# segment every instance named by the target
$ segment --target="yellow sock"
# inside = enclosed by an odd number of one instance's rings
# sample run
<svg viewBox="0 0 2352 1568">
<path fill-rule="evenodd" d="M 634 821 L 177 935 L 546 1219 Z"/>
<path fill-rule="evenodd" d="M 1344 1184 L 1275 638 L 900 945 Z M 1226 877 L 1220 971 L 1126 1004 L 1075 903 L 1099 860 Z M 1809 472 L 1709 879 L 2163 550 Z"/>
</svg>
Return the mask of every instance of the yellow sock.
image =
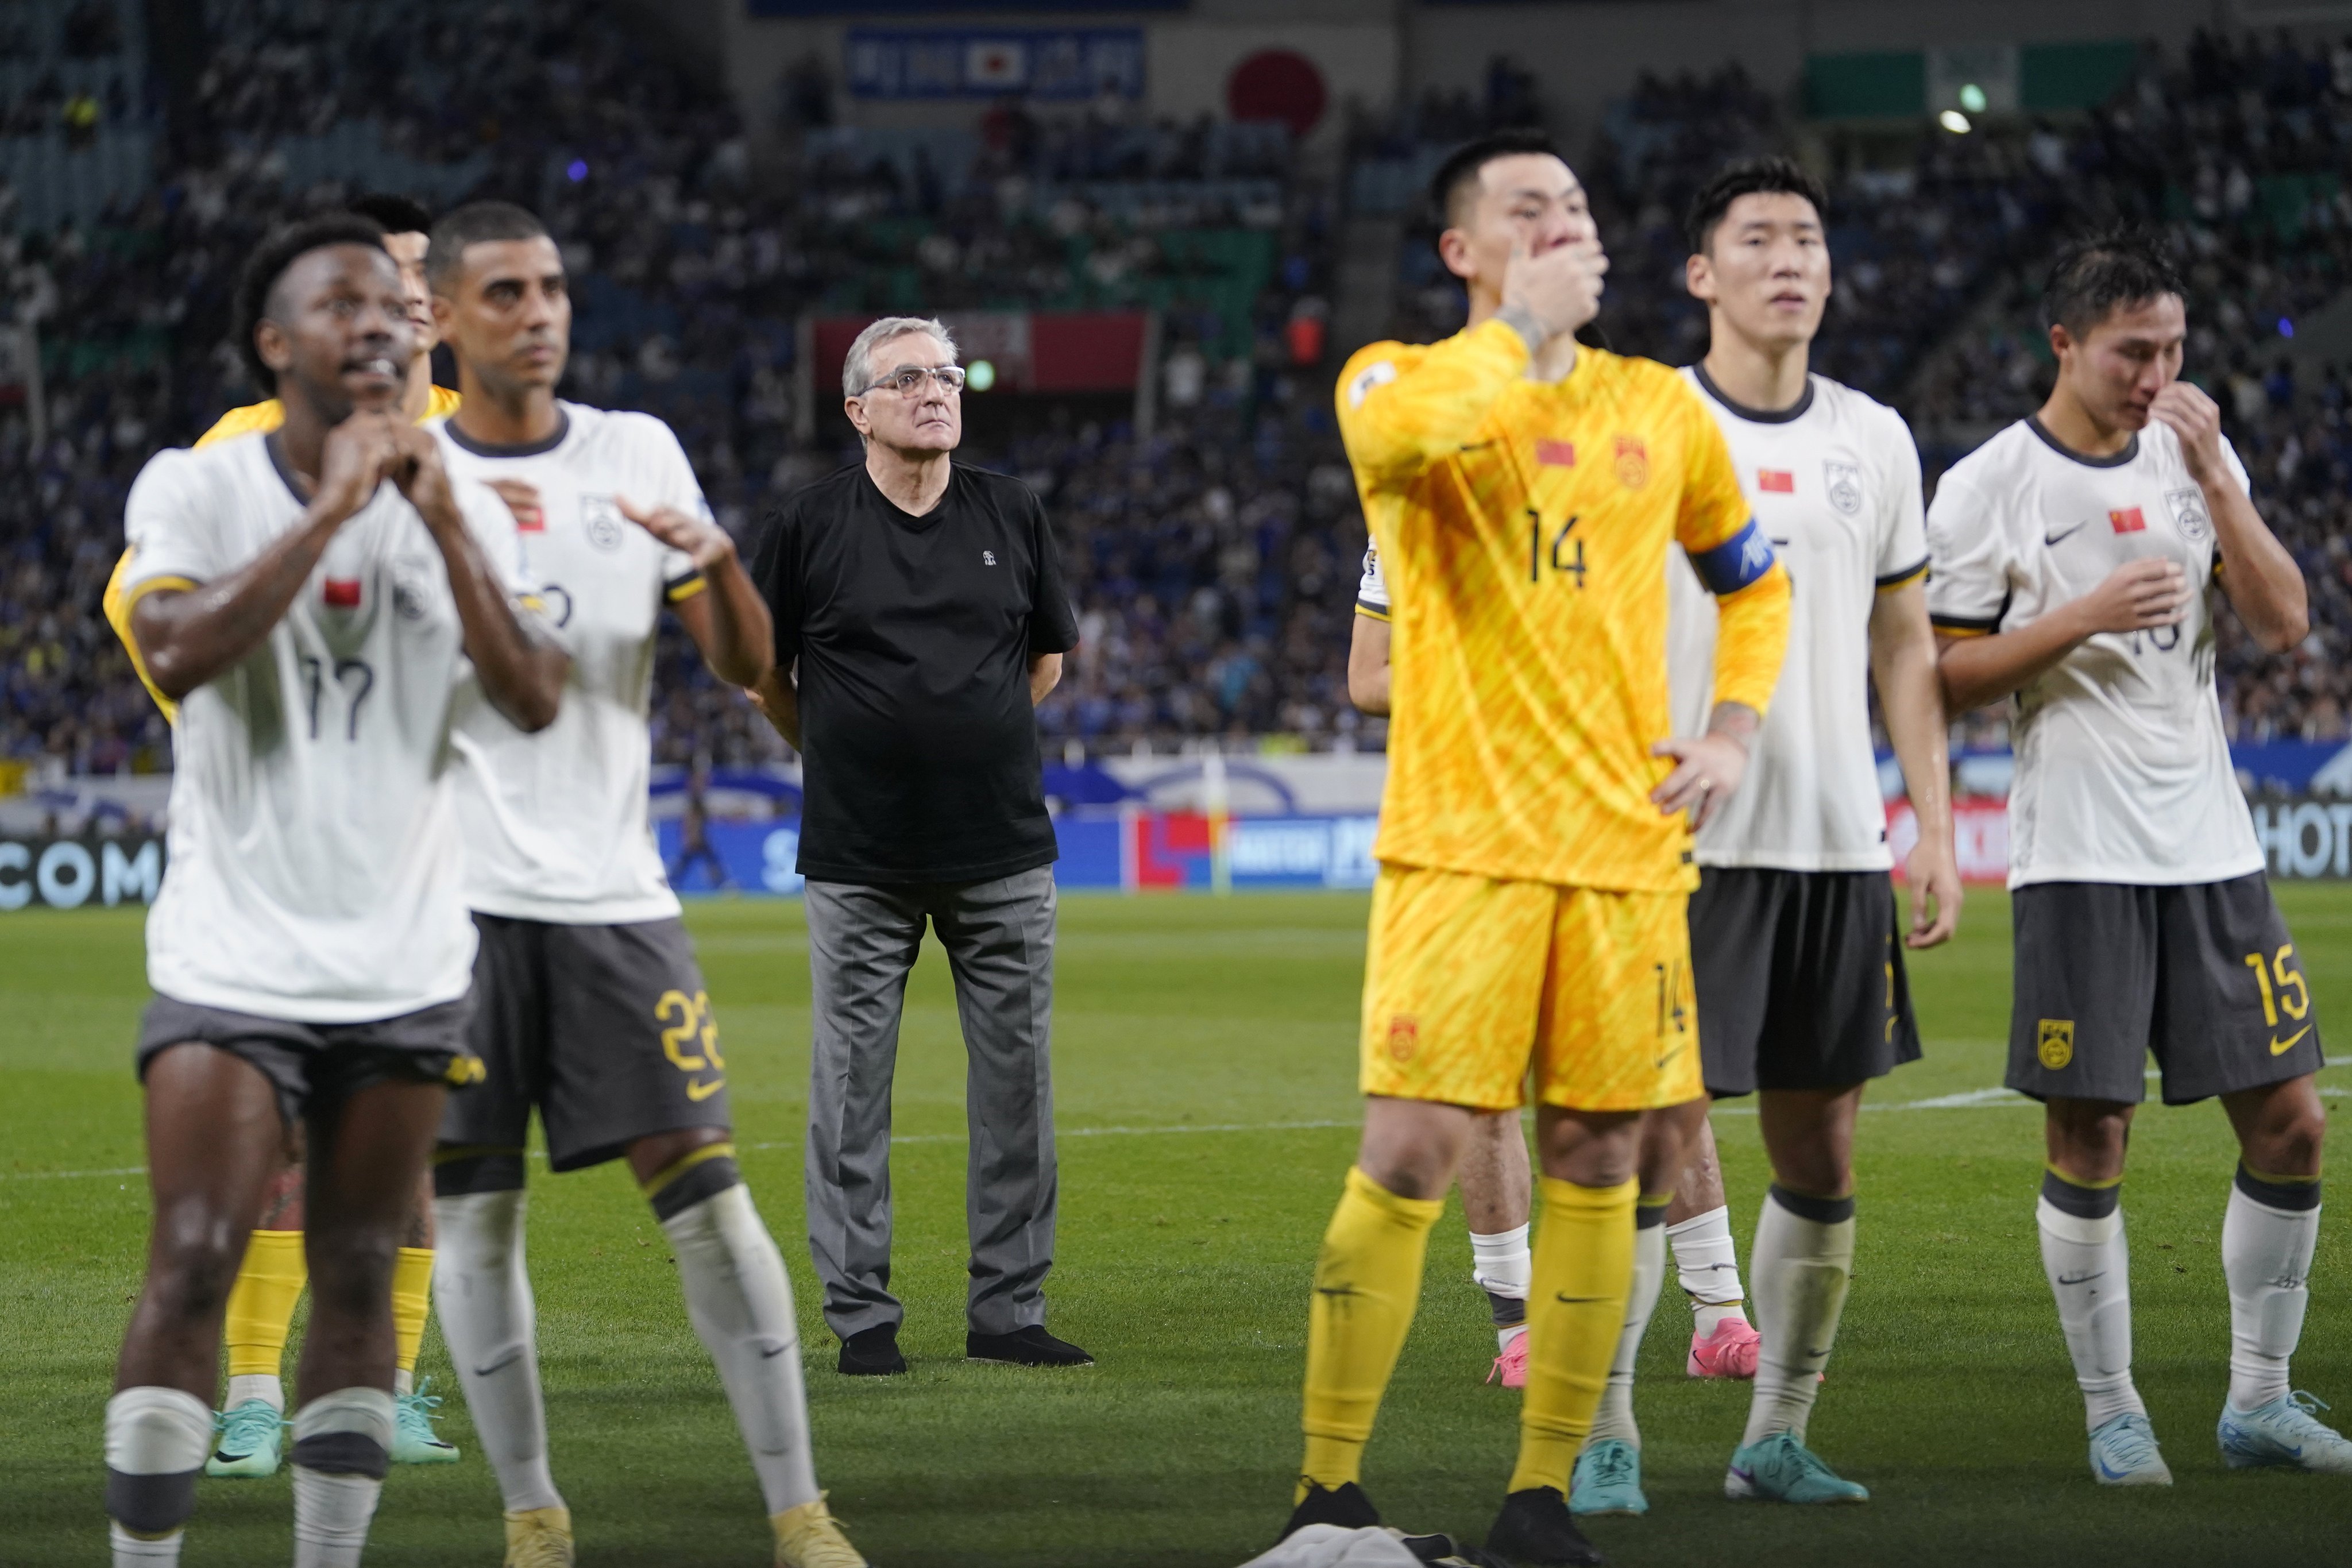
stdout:
<svg viewBox="0 0 2352 1568">
<path fill-rule="evenodd" d="M 279 1375 L 290 1322 L 308 1279 L 303 1234 L 300 1230 L 256 1230 L 250 1234 L 245 1257 L 226 1305 L 225 1331 L 229 1375 Z"/>
<path fill-rule="evenodd" d="M 1547 1177 L 1538 1180 L 1544 1212 L 1534 1249 L 1528 1307 L 1528 1367 L 1522 1407 L 1520 1451 L 1508 1490 L 1549 1487 L 1567 1492 L 1573 1463 L 1591 1426 L 1622 1331 L 1633 1269 L 1637 1181 L 1606 1188 L 1588 1188 Z"/>
<path fill-rule="evenodd" d="M 433 1249 L 402 1247 L 398 1252 L 392 1289 L 398 1371 L 413 1374 L 417 1362 L 430 1306 L 430 1285 L 434 1256 Z"/>
<path fill-rule="evenodd" d="M 1311 1304 L 1303 1418 L 1306 1443 L 1299 1497 L 1309 1482 L 1331 1489 L 1359 1479 L 1362 1449 L 1369 1439 L 1377 1409 L 1410 1327 L 1421 1289 L 1428 1237 L 1444 1203 L 1399 1197 L 1352 1167 L 1318 1254 Z"/>
</svg>

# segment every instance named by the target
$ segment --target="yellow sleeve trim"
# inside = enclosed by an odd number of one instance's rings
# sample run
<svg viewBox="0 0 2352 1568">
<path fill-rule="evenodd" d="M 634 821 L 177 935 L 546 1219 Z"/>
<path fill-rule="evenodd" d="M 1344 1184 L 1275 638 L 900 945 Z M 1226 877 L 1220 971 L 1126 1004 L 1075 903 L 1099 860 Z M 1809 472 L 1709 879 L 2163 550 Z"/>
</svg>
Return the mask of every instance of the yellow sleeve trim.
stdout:
<svg viewBox="0 0 2352 1568">
<path fill-rule="evenodd" d="M 198 448 L 249 434 L 272 431 L 282 426 L 284 418 L 283 405 L 277 398 L 271 398 L 260 403 L 230 410 L 193 444 Z"/>
<path fill-rule="evenodd" d="M 681 580 L 667 586 L 664 592 L 668 604 L 676 605 L 704 592 L 708 586 L 707 578 L 698 573 L 694 576 Z"/>
<path fill-rule="evenodd" d="M 1354 606 L 1355 614 L 1363 617 L 1385 624 L 1391 621 L 1391 611 L 1372 607 L 1359 600 Z"/>
<path fill-rule="evenodd" d="M 1949 638 L 1960 638 L 1979 637 L 1990 635 L 1993 628 L 1988 626 L 1954 625 L 1934 620 L 1932 626 L 1936 635 Z"/>
<path fill-rule="evenodd" d="M 430 388 L 426 408 L 419 423 L 446 416 L 457 411 L 462 403 L 462 396 L 457 391 L 436 384 Z"/>
<path fill-rule="evenodd" d="M 128 547 L 118 562 L 101 598 L 102 614 L 119 637 L 141 681 L 168 721 L 176 724 L 177 705 L 156 688 L 131 630 L 131 616 L 137 603 L 150 593 L 168 589 L 186 591 L 202 586 L 195 581 L 180 575 L 159 575 L 126 588 L 123 582 L 136 551 Z"/>
<path fill-rule="evenodd" d="M 1916 567 L 1878 580 L 1876 586 L 1878 592 L 1884 593 L 1896 590 L 1926 578 L 1929 573 L 1930 563 L 1923 559 Z"/>
</svg>

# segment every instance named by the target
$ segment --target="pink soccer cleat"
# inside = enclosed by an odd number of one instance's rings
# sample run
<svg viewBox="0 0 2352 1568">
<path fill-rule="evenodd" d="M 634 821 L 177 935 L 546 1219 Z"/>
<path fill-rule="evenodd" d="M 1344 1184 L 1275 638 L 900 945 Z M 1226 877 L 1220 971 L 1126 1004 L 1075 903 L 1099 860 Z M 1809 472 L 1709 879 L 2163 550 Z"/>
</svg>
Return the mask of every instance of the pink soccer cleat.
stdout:
<svg viewBox="0 0 2352 1568">
<path fill-rule="evenodd" d="M 1686 1365 L 1687 1375 L 1694 1378 L 1720 1379 L 1751 1379 L 1756 1375 L 1760 1342 L 1760 1333 L 1743 1319 L 1729 1316 L 1718 1322 L 1711 1337 L 1694 1332 Z"/>
<path fill-rule="evenodd" d="M 1527 1380 L 1528 1335 L 1523 1331 L 1512 1339 L 1507 1346 L 1496 1357 L 1486 1382 L 1491 1384 L 1498 1380 L 1507 1390 L 1523 1390 Z"/>
</svg>

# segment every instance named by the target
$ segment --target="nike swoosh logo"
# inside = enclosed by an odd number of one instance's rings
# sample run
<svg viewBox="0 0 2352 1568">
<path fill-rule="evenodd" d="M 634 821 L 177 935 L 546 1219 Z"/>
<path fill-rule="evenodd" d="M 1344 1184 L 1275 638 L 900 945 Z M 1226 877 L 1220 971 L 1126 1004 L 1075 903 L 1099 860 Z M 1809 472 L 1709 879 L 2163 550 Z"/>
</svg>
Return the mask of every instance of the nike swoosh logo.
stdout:
<svg viewBox="0 0 2352 1568">
<path fill-rule="evenodd" d="M 762 1359 L 772 1359 L 793 1347 L 788 1344 L 778 1344 L 772 1348 L 763 1345 L 758 1347 L 759 1352 Z"/>
<path fill-rule="evenodd" d="M 2057 1283 L 2063 1287 L 2080 1285 L 2102 1277 L 2105 1271 L 2101 1270 L 2074 1275 L 2060 1274 Z"/>
<path fill-rule="evenodd" d="M 1564 1304 L 1591 1304 L 1607 1301 L 1613 1299 L 1599 1297 L 1574 1297 L 1556 1292 L 1554 1300 Z"/>
<path fill-rule="evenodd" d="M 2045 545 L 2053 547 L 2084 527 L 2087 523 L 2078 523 L 2074 527 L 2054 534 L 2045 534 L 2044 539 Z"/>
<path fill-rule="evenodd" d="M 1460 445 L 1459 449 L 1463 454 L 1485 449 L 1496 444 L 1495 440 L 1490 440 L 1479 443 Z"/>
<path fill-rule="evenodd" d="M 2306 1026 L 2283 1042 L 2273 1036 L 2270 1042 L 2270 1053 L 2275 1057 L 2283 1054 L 2291 1048 L 2311 1032 L 2313 1026 Z"/>
<path fill-rule="evenodd" d="M 698 1102 L 707 1099 L 723 1087 L 725 1080 L 721 1078 L 711 1080 L 706 1084 L 689 1080 L 687 1086 L 687 1092 L 691 1100 Z"/>
<path fill-rule="evenodd" d="M 492 1359 L 488 1364 L 473 1367 L 473 1374 L 478 1377 L 488 1377 L 511 1364 L 520 1358 L 522 1352 L 521 1346 L 509 1346 L 500 1355 Z"/>
</svg>

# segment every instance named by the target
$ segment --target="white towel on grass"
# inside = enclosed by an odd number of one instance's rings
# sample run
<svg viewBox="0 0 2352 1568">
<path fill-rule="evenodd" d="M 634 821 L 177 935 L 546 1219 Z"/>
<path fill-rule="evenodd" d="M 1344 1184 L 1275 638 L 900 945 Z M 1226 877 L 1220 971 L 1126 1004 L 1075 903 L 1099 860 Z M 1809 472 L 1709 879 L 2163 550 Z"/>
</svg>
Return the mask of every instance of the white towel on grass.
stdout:
<svg viewBox="0 0 2352 1568">
<path fill-rule="evenodd" d="M 1299 1530 L 1268 1552 L 1245 1563 L 1241 1568 L 1424 1568 L 1420 1560 L 1407 1548 L 1395 1531 L 1381 1527 L 1349 1529 L 1331 1524 L 1312 1524 Z"/>
</svg>

